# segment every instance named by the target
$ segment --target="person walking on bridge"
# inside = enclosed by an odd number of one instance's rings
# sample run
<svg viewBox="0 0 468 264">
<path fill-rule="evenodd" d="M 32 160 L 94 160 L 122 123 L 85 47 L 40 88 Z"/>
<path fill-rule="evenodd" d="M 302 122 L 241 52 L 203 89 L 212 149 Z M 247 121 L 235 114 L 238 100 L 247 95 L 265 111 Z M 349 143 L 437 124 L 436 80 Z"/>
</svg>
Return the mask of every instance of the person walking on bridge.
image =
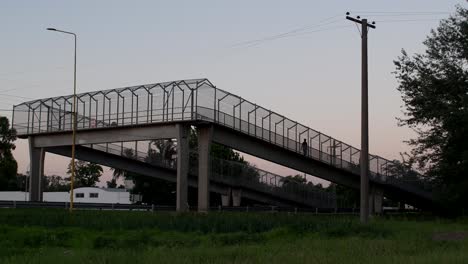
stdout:
<svg viewBox="0 0 468 264">
<path fill-rule="evenodd" d="M 305 138 L 302 144 L 302 147 L 303 153 L 306 157 L 307 156 L 308 150 L 308 146 L 307 141 Z"/>
</svg>

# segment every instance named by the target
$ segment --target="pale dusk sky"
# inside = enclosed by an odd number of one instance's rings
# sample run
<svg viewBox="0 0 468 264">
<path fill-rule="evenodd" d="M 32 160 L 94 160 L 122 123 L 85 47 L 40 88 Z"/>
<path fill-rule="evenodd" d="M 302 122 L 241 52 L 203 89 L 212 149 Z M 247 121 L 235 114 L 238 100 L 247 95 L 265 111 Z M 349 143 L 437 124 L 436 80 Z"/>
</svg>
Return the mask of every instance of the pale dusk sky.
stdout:
<svg viewBox="0 0 468 264">
<path fill-rule="evenodd" d="M 391 159 L 399 158 L 399 153 L 410 149 L 403 141 L 415 135 L 408 128 L 398 127 L 396 117 L 401 117 L 402 103 L 393 74 L 394 68 L 393 62 L 404 47 L 410 54 L 424 51 L 422 42 L 439 20 L 453 13 L 457 4 L 466 5 L 465 1 L 440 0 L 350 1 L 140 1 L 6 1 L 0 3 L 0 58 L 0 115 L 11 116 L 12 105 L 28 100 L 70 94 L 73 87 L 73 39 L 68 36 L 46 31 L 47 26 L 75 32 L 78 36 L 78 91 L 82 92 L 190 78 L 207 78 L 218 87 L 231 92 L 357 147 L 360 143 L 360 38 L 356 28 L 344 18 L 347 11 L 376 22 L 377 29 L 369 31 L 369 82 L 370 152 Z M 47 155 L 45 174 L 65 175 L 68 159 L 54 155 Z M 15 155 L 19 165 L 19 172 L 26 172 L 29 162 L 27 140 L 18 140 Z M 262 42 L 257 45 L 235 45 L 243 42 L 277 35 L 307 26 L 311 27 L 286 37 Z M 293 173 L 287 169 L 254 159 L 258 167 L 284 175 Z M 102 182 L 109 179 L 110 174 L 107 169 Z M 321 26 L 313 27 L 325 19 Z"/>
</svg>

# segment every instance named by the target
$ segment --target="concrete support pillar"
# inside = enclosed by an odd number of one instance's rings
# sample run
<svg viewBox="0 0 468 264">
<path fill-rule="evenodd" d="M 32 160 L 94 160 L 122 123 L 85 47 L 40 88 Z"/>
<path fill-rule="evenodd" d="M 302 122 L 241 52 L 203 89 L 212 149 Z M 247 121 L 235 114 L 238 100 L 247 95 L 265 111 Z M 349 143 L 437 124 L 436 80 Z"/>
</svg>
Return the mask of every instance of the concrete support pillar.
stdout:
<svg viewBox="0 0 468 264">
<path fill-rule="evenodd" d="M 399 204 L 399 209 L 400 211 L 404 211 L 406 209 L 405 204 L 405 202 L 401 201 L 397 204 Z"/>
<path fill-rule="evenodd" d="M 227 194 L 222 194 L 221 196 L 221 200 L 222 206 L 226 207 L 229 206 L 230 206 L 231 194 L 231 190 L 229 187 Z"/>
<path fill-rule="evenodd" d="M 38 148 L 34 147 L 34 138 L 30 136 L 29 140 L 30 162 L 30 166 L 29 177 L 30 175 L 29 184 L 30 191 L 29 194 L 29 200 L 36 202 L 43 200 L 42 185 L 42 180 L 44 169 L 44 164 L 45 152 L 43 148 Z"/>
<path fill-rule="evenodd" d="M 373 187 L 371 189 L 370 187 L 369 198 L 369 212 L 371 215 L 376 214 L 380 214 L 382 213 L 383 197 L 383 191 L 380 189 Z"/>
<path fill-rule="evenodd" d="M 183 212 L 188 211 L 188 201 L 187 197 L 188 189 L 188 181 L 189 159 L 189 130 L 190 128 L 186 125 L 181 124 L 177 124 L 177 128 L 178 132 L 177 137 L 177 172 L 176 203 L 176 210 L 179 212 Z"/>
<path fill-rule="evenodd" d="M 379 193 L 376 193 L 374 199 L 374 210 L 376 214 L 382 214 L 383 210 L 383 192 Z"/>
<path fill-rule="evenodd" d="M 199 160 L 198 169 L 198 212 L 208 212 L 210 204 L 209 191 L 209 184 L 211 169 L 210 148 L 211 150 L 212 138 L 213 130 L 211 126 L 197 126 L 198 140 L 198 156 Z"/>
<path fill-rule="evenodd" d="M 241 189 L 233 189 L 232 192 L 233 206 L 235 207 L 239 207 L 241 205 L 242 191 Z"/>
<path fill-rule="evenodd" d="M 369 195 L 369 204 L 368 202 L 369 208 L 369 215 L 373 215 L 375 214 L 374 207 L 374 195 L 370 190 Z"/>
</svg>

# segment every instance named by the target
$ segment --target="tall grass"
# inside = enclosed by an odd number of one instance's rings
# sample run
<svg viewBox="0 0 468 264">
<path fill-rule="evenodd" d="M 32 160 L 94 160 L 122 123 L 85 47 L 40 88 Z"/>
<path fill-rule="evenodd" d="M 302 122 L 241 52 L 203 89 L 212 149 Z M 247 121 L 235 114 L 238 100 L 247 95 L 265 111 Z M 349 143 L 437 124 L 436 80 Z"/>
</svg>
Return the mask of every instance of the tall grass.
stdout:
<svg viewBox="0 0 468 264">
<path fill-rule="evenodd" d="M 76 211 L 70 214 L 65 210 L 17 209 L 0 210 L 0 263 L 187 263 L 337 263 L 464 263 L 468 262 L 468 241 L 436 241 L 432 239 L 433 233 L 451 231 L 468 231 L 467 219 L 456 221 L 412 217 L 385 218 L 374 218 L 368 226 L 360 225 L 356 217 L 348 216 L 320 216 L 308 214 L 262 213 L 232 213 L 186 214 L 116 211 Z"/>
<path fill-rule="evenodd" d="M 176 213 L 163 213 L 116 211 L 75 211 L 70 214 L 67 210 L 35 209 L 16 209 L 14 210 L 0 210 L 0 223 L 12 226 L 38 226 L 50 228 L 65 227 L 80 227 L 98 230 L 126 230 L 148 228 L 185 232 L 220 233 L 241 231 L 251 233 L 267 231 L 277 227 L 286 227 L 300 232 L 322 230 L 333 227 L 340 226 L 347 228 L 359 227 L 355 217 L 349 216 L 316 216 L 309 214 L 263 213 L 244 213 L 218 212 L 206 214 L 186 213 L 182 214 Z"/>
</svg>

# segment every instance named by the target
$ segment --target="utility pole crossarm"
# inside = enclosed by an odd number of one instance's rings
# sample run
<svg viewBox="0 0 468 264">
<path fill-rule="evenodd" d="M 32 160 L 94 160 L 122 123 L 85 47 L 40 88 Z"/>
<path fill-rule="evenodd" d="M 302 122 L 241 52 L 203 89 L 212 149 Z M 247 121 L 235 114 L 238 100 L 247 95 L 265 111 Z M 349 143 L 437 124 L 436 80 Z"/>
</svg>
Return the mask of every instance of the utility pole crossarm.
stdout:
<svg viewBox="0 0 468 264">
<path fill-rule="evenodd" d="M 346 16 L 346 20 L 347 19 L 356 23 L 362 24 L 364 22 L 360 20 L 349 16 Z M 368 24 L 367 22 L 367 26 L 374 29 L 377 27 L 373 24 Z"/>
</svg>

